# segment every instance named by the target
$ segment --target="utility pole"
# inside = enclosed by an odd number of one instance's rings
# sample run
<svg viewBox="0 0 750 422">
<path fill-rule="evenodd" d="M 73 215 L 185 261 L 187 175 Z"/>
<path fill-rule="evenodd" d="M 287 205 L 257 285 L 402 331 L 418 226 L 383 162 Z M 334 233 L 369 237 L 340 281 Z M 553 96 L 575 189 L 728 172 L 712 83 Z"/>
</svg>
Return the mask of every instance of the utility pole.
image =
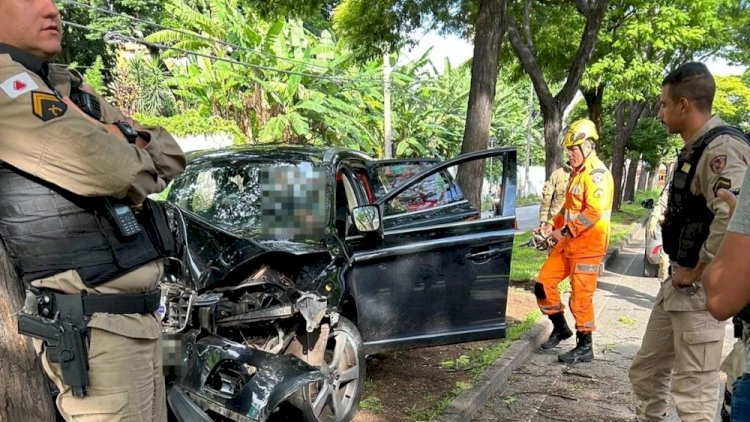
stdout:
<svg viewBox="0 0 750 422">
<path fill-rule="evenodd" d="M 391 122 L 391 94 L 390 77 L 391 73 L 390 58 L 388 53 L 385 53 L 383 60 L 384 96 L 384 130 L 385 150 L 384 155 L 386 159 L 393 158 L 393 144 Z"/>
</svg>

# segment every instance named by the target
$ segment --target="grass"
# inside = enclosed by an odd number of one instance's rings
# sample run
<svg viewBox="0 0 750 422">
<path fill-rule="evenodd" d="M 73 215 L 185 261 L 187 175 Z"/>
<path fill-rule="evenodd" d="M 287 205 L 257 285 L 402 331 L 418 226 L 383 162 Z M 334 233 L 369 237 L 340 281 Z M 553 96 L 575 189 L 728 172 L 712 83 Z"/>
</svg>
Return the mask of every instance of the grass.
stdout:
<svg viewBox="0 0 750 422">
<path fill-rule="evenodd" d="M 618 320 L 619 322 L 626 325 L 633 325 L 637 323 L 637 320 L 625 315 L 623 315 L 618 318 Z"/>
<path fill-rule="evenodd" d="M 516 207 L 522 207 L 541 203 L 541 197 L 534 195 L 530 195 L 526 197 L 517 197 L 516 202 Z"/>
<path fill-rule="evenodd" d="M 427 409 L 412 408 L 407 412 L 409 419 L 415 422 L 432 421 L 445 411 L 452 401 L 465 390 L 477 382 L 486 368 L 497 360 L 507 349 L 512 343 L 533 327 L 541 316 L 541 312 L 536 308 L 527 315 L 523 321 L 508 328 L 505 339 L 490 347 L 484 347 L 473 350 L 454 360 L 442 362 L 441 367 L 452 370 L 468 371 L 471 375 L 471 379 L 468 383 L 460 381 L 455 384 L 451 391 L 441 398 L 437 404 Z"/>
</svg>

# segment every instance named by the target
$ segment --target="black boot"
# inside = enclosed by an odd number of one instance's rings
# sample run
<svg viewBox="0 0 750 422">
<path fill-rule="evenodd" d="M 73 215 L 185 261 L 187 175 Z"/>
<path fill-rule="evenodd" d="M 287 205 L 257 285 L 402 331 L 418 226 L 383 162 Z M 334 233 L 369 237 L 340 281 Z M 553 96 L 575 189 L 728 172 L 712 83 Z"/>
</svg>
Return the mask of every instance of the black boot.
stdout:
<svg viewBox="0 0 750 422">
<path fill-rule="evenodd" d="M 577 332 L 577 346 L 571 350 L 558 356 L 558 360 L 563 363 L 573 364 L 580 362 L 591 362 L 594 357 L 592 342 L 592 332 Z"/>
<path fill-rule="evenodd" d="M 568 326 L 565 319 L 564 315 L 561 311 L 560 313 L 552 314 L 549 317 L 553 324 L 553 330 L 547 341 L 542 344 L 541 348 L 545 350 L 551 349 L 558 345 L 562 341 L 571 337 L 573 333 Z"/>
</svg>

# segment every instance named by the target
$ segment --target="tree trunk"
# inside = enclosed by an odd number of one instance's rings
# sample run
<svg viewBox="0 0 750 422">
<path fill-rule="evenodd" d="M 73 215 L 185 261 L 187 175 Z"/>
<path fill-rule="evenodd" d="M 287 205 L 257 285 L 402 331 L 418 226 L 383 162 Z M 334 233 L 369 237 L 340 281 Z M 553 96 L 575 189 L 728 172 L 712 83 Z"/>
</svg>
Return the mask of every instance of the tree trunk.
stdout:
<svg viewBox="0 0 750 422">
<path fill-rule="evenodd" d="M 599 86 L 588 88 L 581 88 L 581 91 L 586 102 L 588 113 L 588 118 L 594 122 L 599 132 L 601 132 L 601 122 L 603 111 L 603 104 L 604 84 L 597 85 Z"/>
<path fill-rule="evenodd" d="M 29 338 L 17 334 L 17 321 L 15 315 L 23 306 L 25 290 L 15 271 L 9 261 L 4 247 L 0 244 L 0 376 L 2 386 L 0 390 L 0 421 L 55 421 L 55 412 L 47 378 Z"/>
<path fill-rule="evenodd" d="M 620 101 L 615 107 L 615 137 L 613 146 L 612 161 L 612 174 L 615 190 L 612 210 L 619 212 L 622 198 L 623 169 L 625 158 L 626 146 L 635 128 L 637 122 L 646 105 L 645 101 L 633 102 Z"/>
<path fill-rule="evenodd" d="M 554 97 L 550 91 L 542 70 L 536 59 L 536 55 L 531 35 L 529 13 L 529 7 L 525 7 L 521 30 L 522 28 L 526 39 L 521 38 L 521 32 L 514 16 L 509 13 L 507 17 L 507 27 L 510 43 L 522 66 L 531 79 L 540 102 L 544 122 L 546 167 L 546 177 L 549 178 L 551 174 L 561 164 L 561 148 L 558 144 L 563 112 L 573 99 L 579 87 L 583 72 L 593 53 L 598 37 L 598 33 L 607 10 L 608 0 L 589 1 L 583 0 L 576 0 L 576 6 L 578 10 L 586 19 L 581 39 L 566 80 L 561 90 Z"/>
<path fill-rule="evenodd" d="M 624 200 L 628 202 L 633 202 L 635 198 L 635 186 L 638 166 L 640 159 L 640 154 L 636 154 L 635 156 L 631 157 L 630 165 L 629 165 L 625 187 Z"/>
<path fill-rule="evenodd" d="M 650 165 L 644 163 L 641 170 L 640 175 L 638 179 L 638 185 L 637 189 L 642 191 L 647 189 L 648 183 L 650 180 L 652 170 Z"/>
<path fill-rule="evenodd" d="M 461 153 L 467 153 L 487 149 L 498 70 L 498 65 L 500 54 L 501 41 L 504 31 L 504 17 L 506 5 L 506 0 L 480 0 L 474 42 L 471 83 L 468 102 L 466 124 L 463 139 Z M 477 209 L 481 209 L 481 191 L 484 178 L 484 160 L 476 160 L 460 166 L 457 172 L 457 182 L 462 188 L 469 202 Z"/>
<path fill-rule="evenodd" d="M 647 187 L 648 190 L 652 190 L 656 188 L 656 183 L 658 179 L 658 173 L 659 167 L 658 164 L 656 168 L 651 170 L 649 174 L 648 186 Z"/>
<path fill-rule="evenodd" d="M 548 179 L 555 170 L 561 166 L 563 159 L 563 151 L 562 147 L 558 141 L 552 142 L 546 141 L 552 139 L 557 141 L 560 137 L 560 133 L 562 129 L 562 117 L 563 109 L 559 107 L 552 107 L 549 109 L 543 105 L 542 108 L 542 113 L 544 124 L 545 148 L 545 165 L 546 179 Z"/>
</svg>

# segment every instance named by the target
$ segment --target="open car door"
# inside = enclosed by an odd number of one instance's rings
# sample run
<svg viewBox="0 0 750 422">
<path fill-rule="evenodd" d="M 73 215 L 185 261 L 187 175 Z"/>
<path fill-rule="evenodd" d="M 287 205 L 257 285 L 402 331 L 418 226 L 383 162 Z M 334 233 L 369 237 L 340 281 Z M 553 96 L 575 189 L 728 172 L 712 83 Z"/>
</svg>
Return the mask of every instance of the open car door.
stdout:
<svg viewBox="0 0 750 422">
<path fill-rule="evenodd" d="M 506 328 L 505 313 L 515 225 L 516 149 L 504 148 L 465 154 L 454 159 L 424 168 L 400 183 L 394 183 L 372 204 L 379 207 L 383 236 L 348 236 L 346 241 L 351 252 L 351 265 L 344 275 L 357 306 L 357 321 L 367 352 L 504 337 Z M 454 177 L 457 167 L 475 160 L 484 160 L 485 175 L 482 190 L 483 205 L 478 209 L 469 204 Z M 500 191 L 501 211 L 497 216 L 491 211 L 490 192 Z M 390 161 L 390 173 L 399 173 L 399 161 Z M 379 183 L 371 173 L 371 182 L 375 187 Z"/>
</svg>

